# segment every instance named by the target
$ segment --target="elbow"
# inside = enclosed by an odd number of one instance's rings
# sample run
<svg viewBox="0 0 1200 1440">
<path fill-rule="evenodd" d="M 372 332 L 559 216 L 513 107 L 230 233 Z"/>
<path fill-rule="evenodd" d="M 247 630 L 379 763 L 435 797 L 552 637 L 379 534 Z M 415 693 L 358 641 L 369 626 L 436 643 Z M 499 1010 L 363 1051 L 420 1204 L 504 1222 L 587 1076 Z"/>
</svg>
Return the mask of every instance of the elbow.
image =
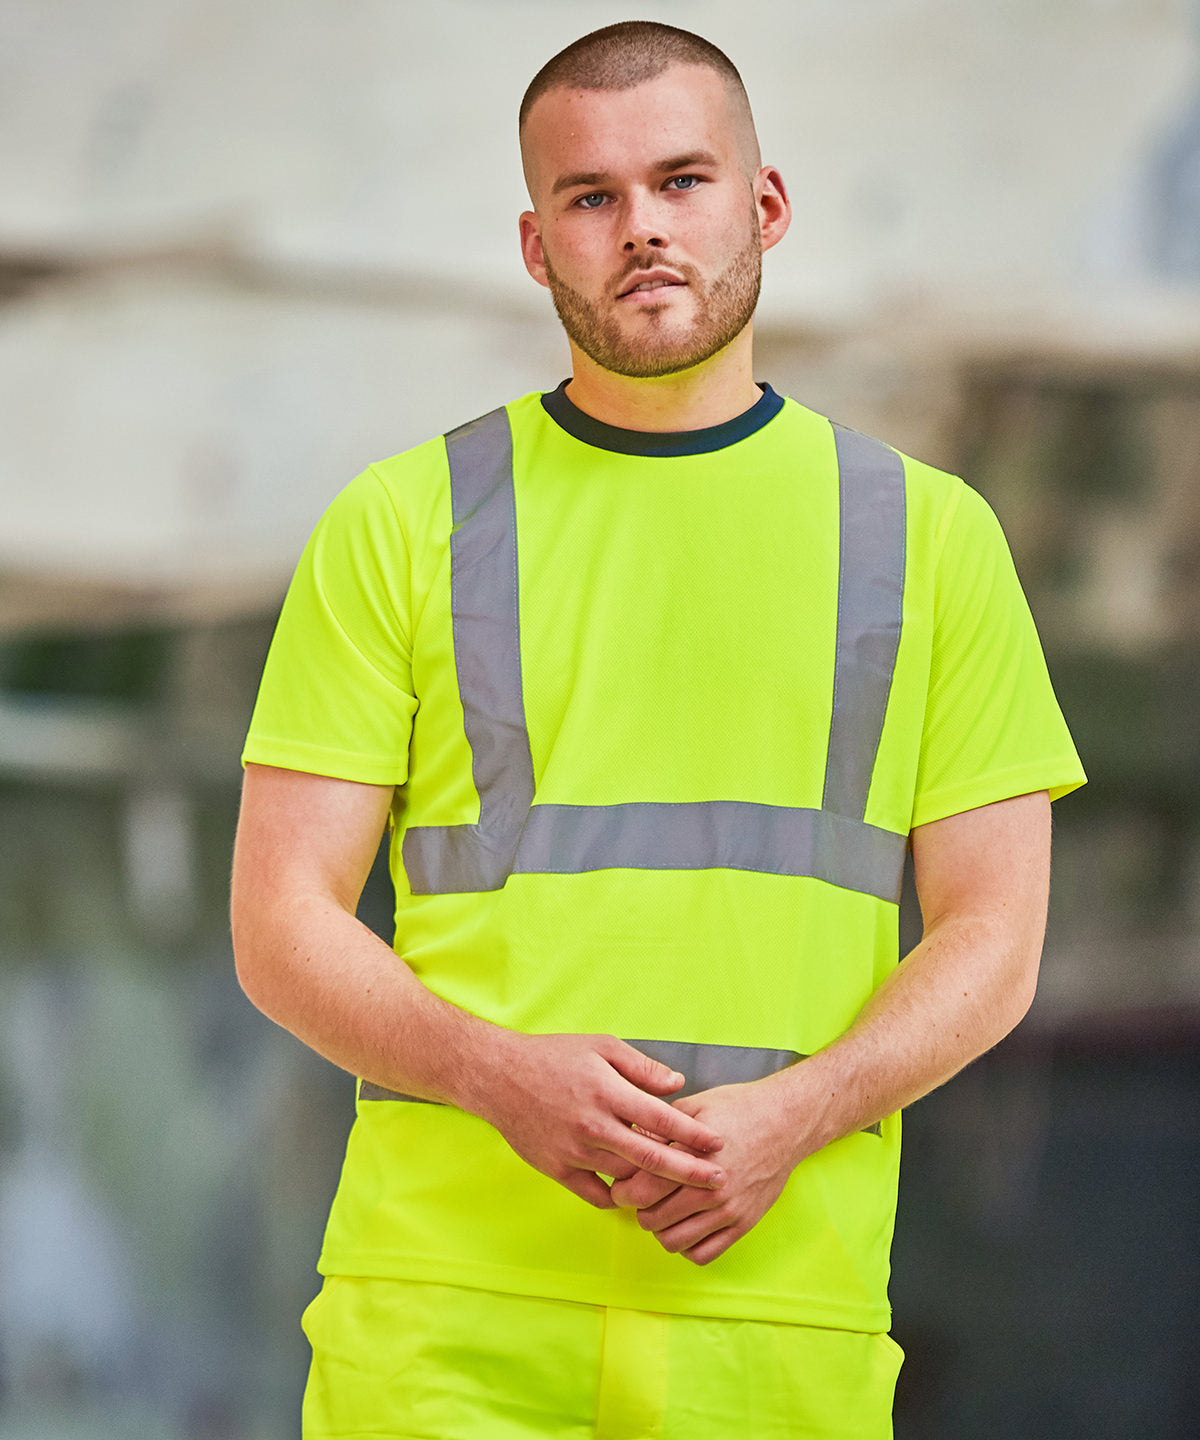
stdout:
<svg viewBox="0 0 1200 1440">
<path fill-rule="evenodd" d="M 1009 1033 L 1026 1017 L 1035 999 L 1041 958 L 1041 944 L 1039 939 L 1038 944 L 1027 947 L 1015 956 L 1009 980 L 1006 986 L 1001 1010 L 1003 1029 L 1000 1038 Z"/>
<path fill-rule="evenodd" d="M 253 1005 L 269 1017 L 274 1018 L 271 997 L 272 992 L 269 948 L 264 942 L 264 931 L 269 930 L 254 908 L 238 902 L 236 895 L 231 908 L 231 931 L 235 973 L 243 992 Z"/>
</svg>

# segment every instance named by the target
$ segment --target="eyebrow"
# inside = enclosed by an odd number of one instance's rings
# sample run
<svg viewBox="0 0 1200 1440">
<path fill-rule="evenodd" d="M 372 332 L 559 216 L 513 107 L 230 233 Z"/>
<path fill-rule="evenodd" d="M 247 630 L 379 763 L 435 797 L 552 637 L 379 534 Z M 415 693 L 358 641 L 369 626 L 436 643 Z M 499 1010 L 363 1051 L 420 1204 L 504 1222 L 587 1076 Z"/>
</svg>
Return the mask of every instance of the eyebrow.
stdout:
<svg viewBox="0 0 1200 1440">
<path fill-rule="evenodd" d="M 662 160 L 648 167 L 657 173 L 665 174 L 697 167 L 712 167 L 718 164 L 717 157 L 708 151 L 698 150 Z M 566 190 L 582 187 L 600 187 L 612 182 L 611 172 L 574 172 L 559 177 L 553 184 L 551 193 L 556 195 Z"/>
</svg>

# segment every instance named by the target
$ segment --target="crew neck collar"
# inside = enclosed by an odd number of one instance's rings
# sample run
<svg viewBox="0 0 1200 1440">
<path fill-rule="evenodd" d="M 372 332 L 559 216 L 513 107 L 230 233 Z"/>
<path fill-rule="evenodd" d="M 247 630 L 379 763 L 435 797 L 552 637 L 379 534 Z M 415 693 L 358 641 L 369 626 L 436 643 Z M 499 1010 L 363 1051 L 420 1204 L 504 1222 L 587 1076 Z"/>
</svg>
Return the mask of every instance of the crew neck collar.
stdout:
<svg viewBox="0 0 1200 1440">
<path fill-rule="evenodd" d="M 768 384 L 758 384 L 762 394 L 759 400 L 745 412 L 718 425 L 689 431 L 667 432 L 645 432 L 613 426 L 586 415 L 564 393 L 569 380 L 564 380 L 554 391 L 541 395 L 542 406 L 556 424 L 583 443 L 620 454 L 650 457 L 672 457 L 694 455 L 720 450 L 745 439 L 765 426 L 783 408 L 783 400 Z"/>
</svg>

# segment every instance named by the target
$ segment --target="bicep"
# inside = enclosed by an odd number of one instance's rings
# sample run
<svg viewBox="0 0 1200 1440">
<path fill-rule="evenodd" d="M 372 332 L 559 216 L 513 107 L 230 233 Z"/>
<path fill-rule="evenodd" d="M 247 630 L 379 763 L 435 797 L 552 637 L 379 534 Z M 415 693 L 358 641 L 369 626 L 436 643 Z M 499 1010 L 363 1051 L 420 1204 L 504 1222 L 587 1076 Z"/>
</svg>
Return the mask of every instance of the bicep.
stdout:
<svg viewBox="0 0 1200 1440">
<path fill-rule="evenodd" d="M 1040 952 L 1048 898 L 1050 854 L 1050 803 L 1045 790 L 1004 800 L 921 825 L 912 831 L 914 873 L 926 932 L 959 918 L 1001 928 L 1017 945 Z"/>
<path fill-rule="evenodd" d="M 364 784 L 258 764 L 246 765 L 233 869 L 233 905 L 235 917 L 246 906 L 265 906 L 298 894 L 330 898 L 352 914 L 378 849 L 393 795 L 392 786 Z"/>
</svg>

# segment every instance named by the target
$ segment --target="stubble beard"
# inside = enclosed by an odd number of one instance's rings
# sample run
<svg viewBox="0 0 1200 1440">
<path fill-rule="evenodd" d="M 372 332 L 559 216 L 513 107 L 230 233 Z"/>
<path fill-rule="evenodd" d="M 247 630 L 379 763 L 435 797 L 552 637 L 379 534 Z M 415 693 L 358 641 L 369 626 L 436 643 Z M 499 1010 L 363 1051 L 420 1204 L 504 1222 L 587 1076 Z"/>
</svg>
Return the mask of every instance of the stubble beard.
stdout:
<svg viewBox="0 0 1200 1440">
<path fill-rule="evenodd" d="M 734 341 L 753 317 L 761 286 L 762 255 L 756 213 L 753 228 L 745 245 L 722 272 L 707 284 L 693 266 L 670 264 L 686 282 L 693 296 L 694 314 L 691 323 L 680 334 L 670 320 L 671 301 L 640 309 L 641 333 L 632 337 L 624 331 L 616 318 L 561 279 L 544 253 L 546 276 L 558 317 L 571 341 L 593 361 L 610 372 L 633 378 L 653 378 L 677 373 L 699 365 Z M 626 268 L 626 274 L 663 264 L 662 257 L 650 251 L 632 258 Z"/>
</svg>

